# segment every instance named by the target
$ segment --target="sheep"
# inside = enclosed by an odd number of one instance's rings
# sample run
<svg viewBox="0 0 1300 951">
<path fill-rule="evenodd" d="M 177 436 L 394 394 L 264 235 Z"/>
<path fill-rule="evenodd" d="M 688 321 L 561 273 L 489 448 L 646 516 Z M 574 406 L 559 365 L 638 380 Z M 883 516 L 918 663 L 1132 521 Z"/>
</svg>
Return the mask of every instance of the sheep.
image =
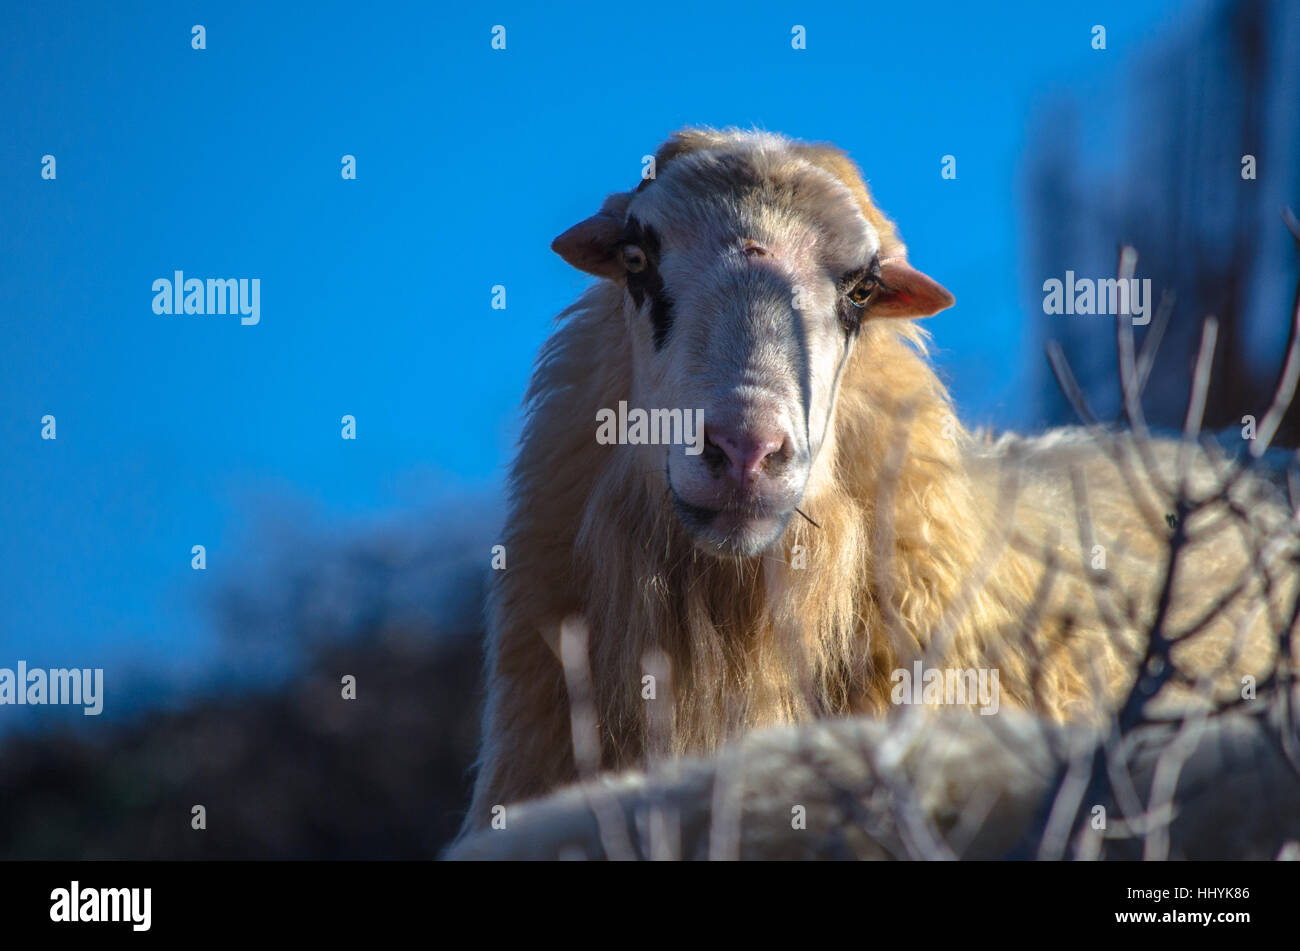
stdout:
<svg viewBox="0 0 1300 951">
<path fill-rule="evenodd" d="M 688 757 L 658 764 L 654 769 L 601 776 L 514 808 L 508 826 L 466 837 L 446 854 L 450 860 L 657 859 L 1003 859 L 1018 856 L 1057 859 L 1066 845 L 1037 829 L 1042 804 L 1058 795 L 1053 780 L 1058 749 L 1088 750 L 1102 738 L 1087 726 L 1046 724 L 1022 713 L 1009 713 L 996 727 L 982 717 L 935 716 L 899 758 L 895 770 L 881 770 L 892 734 L 889 722 L 863 717 L 773 727 L 746 734 L 711 757 Z M 1187 750 L 1174 811 L 1155 834 L 1108 803 L 1108 836 L 1089 821 L 1077 836 L 1080 855 L 1117 859 L 1267 860 L 1294 853 L 1300 834 L 1300 786 L 1285 753 L 1256 717 L 1233 714 L 1206 723 Z M 1177 744 L 1170 734 L 1137 748 L 1123 768 L 1145 803 L 1158 783 L 1159 764 Z M 1242 802 L 1267 804 L 1266 808 L 1240 809 Z M 1083 815 L 1094 818 L 1091 800 Z"/>
<path fill-rule="evenodd" d="M 1216 597 L 1238 595 L 1175 650 L 1179 660 L 1218 677 L 1210 687 L 1232 692 L 1243 674 L 1266 669 L 1276 650 L 1262 619 L 1289 604 L 1295 586 L 1277 570 L 1282 545 L 1251 545 L 1285 528 L 1283 509 L 1256 481 L 1243 479 L 1222 505 L 1177 512 L 1174 486 L 1209 492 L 1222 461 L 1200 446 L 1072 427 L 1037 437 L 992 437 L 965 429 L 927 356 L 928 334 L 915 322 L 955 303 L 947 289 L 911 265 L 896 227 L 875 205 L 857 166 L 840 150 L 755 131 L 688 129 L 675 134 L 656 152 L 656 177 L 606 199 L 597 213 L 559 235 L 552 247 L 569 264 L 600 279 L 561 315 L 527 389 L 527 421 L 510 477 L 506 571 L 496 573 L 489 596 L 482 750 L 464 834 L 591 771 L 642 767 L 665 757 L 706 754 L 756 728 L 854 715 L 881 716 L 900 699 L 901 670 L 996 671 L 1001 704 L 1061 721 L 1098 722 L 1129 690 L 1152 622 L 1168 632 L 1191 627 Z M 619 405 L 704 412 L 703 444 L 605 444 L 594 437 L 597 420 Z M 1159 590 L 1172 533 L 1189 541 L 1169 593 Z M 1233 529 L 1243 508 L 1254 533 Z"/>
</svg>

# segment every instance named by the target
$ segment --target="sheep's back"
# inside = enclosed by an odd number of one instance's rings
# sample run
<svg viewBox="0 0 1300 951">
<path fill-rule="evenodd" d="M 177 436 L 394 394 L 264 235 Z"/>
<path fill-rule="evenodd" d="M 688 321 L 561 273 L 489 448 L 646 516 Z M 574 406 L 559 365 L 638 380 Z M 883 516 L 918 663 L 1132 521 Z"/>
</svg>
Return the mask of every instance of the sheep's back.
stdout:
<svg viewBox="0 0 1300 951">
<path fill-rule="evenodd" d="M 1051 571 L 1050 593 L 1036 628 L 1076 642 L 1075 656 L 1100 670 L 1114 701 L 1128 686 L 1146 647 L 1148 633 L 1157 623 L 1166 637 L 1197 628 L 1171 655 L 1178 669 L 1214 680 L 1217 693 L 1240 692 L 1245 674 L 1261 680 L 1273 663 L 1279 631 L 1289 619 L 1296 588 L 1296 536 L 1274 469 L 1263 467 L 1223 491 L 1232 462 L 1224 452 L 1195 445 L 1183 453 L 1181 440 L 1166 437 L 1138 441 L 1131 434 L 1068 428 L 1033 437 L 1008 435 L 995 439 L 973 439 L 965 461 L 990 527 L 1006 531 L 1009 550 L 1033 563 L 1040 582 Z M 1191 510 L 1179 532 L 1178 486 L 1185 467 L 1189 498 L 1220 500 Z M 1167 595 L 1164 582 L 1175 541 L 1178 545 L 1177 565 Z M 1187 702 L 1186 690 L 1168 689 L 1160 701 Z"/>
</svg>

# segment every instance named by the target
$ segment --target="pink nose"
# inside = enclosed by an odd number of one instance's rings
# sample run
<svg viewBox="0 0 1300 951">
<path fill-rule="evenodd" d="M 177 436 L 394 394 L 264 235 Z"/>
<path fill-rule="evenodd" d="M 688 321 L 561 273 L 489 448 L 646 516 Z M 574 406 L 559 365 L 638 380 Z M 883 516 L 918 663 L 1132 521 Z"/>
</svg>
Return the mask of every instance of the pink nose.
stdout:
<svg viewBox="0 0 1300 951">
<path fill-rule="evenodd" d="M 753 484 L 766 471 L 789 456 L 789 442 L 785 434 L 777 430 L 730 431 L 705 427 L 705 440 L 720 449 L 726 460 L 726 473 L 729 479 L 743 486 Z"/>
</svg>

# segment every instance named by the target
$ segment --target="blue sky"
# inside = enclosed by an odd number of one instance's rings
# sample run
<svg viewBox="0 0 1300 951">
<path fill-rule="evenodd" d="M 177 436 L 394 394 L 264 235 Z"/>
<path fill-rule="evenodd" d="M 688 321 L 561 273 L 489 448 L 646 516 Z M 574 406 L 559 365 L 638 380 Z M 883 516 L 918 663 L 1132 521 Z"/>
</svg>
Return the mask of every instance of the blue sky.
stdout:
<svg viewBox="0 0 1300 951">
<path fill-rule="evenodd" d="M 261 527 L 269 520 L 313 522 L 335 532 L 440 506 L 465 518 L 464 503 L 496 495 L 519 428 L 519 403 L 533 358 L 556 314 L 587 282 L 547 250 L 551 238 L 639 178 L 641 157 L 682 124 L 755 126 L 841 145 L 862 165 L 883 208 L 899 222 L 914 263 L 954 290 L 958 305 L 929 323 L 964 419 L 1010 426 L 1034 424 L 1028 388 L 1041 357 L 1021 304 L 1019 191 L 1027 118 L 1057 91 L 1123 74 L 1188 3 L 852 4 L 757 2 L 713 7 L 667 0 L 656 4 L 498 4 L 469 13 L 431 4 L 124 3 L 11 5 L 0 41 L 0 460 L 1 663 L 200 668 L 213 649 L 207 605 L 223 583 L 258 570 Z M 153 314 L 151 282 L 180 268 L 189 276 L 261 278 L 261 323 Z M 208 571 L 190 570 L 191 545 L 207 545 Z M 339 439 L 342 414 L 358 418 L 358 440 Z M 1092 24 L 1107 26 L 1107 51 L 1089 48 Z M 507 286 L 507 311 L 489 309 L 492 285 Z M 957 180 L 940 179 L 942 155 L 957 156 Z M 57 417 L 57 441 L 39 438 L 44 414 Z M 357 156 L 357 180 L 340 178 L 342 155 Z M 191 50 L 191 25 L 205 25 L 207 50 Z M 507 50 L 489 48 L 493 25 L 506 26 Z M 792 25 L 807 28 L 807 50 L 791 50 Z M 42 155 L 56 156 L 57 179 L 41 180 Z"/>
</svg>

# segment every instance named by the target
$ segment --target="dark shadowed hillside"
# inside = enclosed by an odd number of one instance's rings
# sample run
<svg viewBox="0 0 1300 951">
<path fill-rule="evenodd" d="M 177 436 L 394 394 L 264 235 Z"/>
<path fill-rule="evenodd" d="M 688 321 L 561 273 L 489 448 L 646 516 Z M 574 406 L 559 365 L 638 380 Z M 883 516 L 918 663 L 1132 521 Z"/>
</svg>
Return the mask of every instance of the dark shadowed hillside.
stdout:
<svg viewBox="0 0 1300 951">
<path fill-rule="evenodd" d="M 0 856 L 7 859 L 364 858 L 430 858 L 453 836 L 468 796 L 468 774 L 477 738 L 479 641 L 473 636 L 430 637 L 398 632 L 324 649 L 312 656 L 306 671 L 277 689 L 198 698 L 180 711 L 151 715 L 90 743 L 59 734 L 11 737 L 0 753 Z M 341 700 L 339 681 L 344 672 L 357 676 L 357 700 Z M 207 830 L 191 830 L 191 808 L 198 803 L 207 808 Z"/>
<path fill-rule="evenodd" d="M 468 798 L 469 772 L 478 736 L 482 600 L 488 549 L 481 526 L 445 518 L 436 528 L 415 520 L 358 537 L 299 530 L 261 533 L 258 567 L 230 584 L 214 605 L 227 645 L 214 685 L 167 710 L 154 708 L 77 733 L 62 725 L 0 739 L 0 858 L 42 859 L 249 858 L 431 858 L 453 836 Z M 207 807 L 207 830 L 191 829 L 191 810 L 196 803 Z M 356 677 L 356 700 L 342 699 L 344 675 Z"/>
</svg>

